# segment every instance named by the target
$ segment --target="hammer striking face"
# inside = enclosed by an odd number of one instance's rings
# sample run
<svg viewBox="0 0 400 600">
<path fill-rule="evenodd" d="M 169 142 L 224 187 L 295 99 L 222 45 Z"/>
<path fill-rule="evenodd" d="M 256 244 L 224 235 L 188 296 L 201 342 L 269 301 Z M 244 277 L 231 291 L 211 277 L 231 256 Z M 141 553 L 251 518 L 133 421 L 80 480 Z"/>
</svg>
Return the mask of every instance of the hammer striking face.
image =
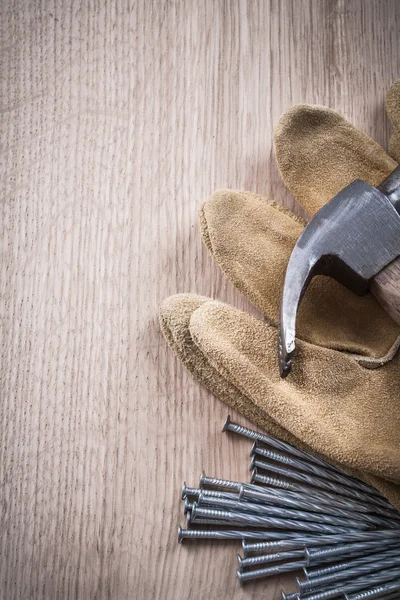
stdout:
<svg viewBox="0 0 400 600">
<path fill-rule="evenodd" d="M 336 195 L 333 199 L 320 209 L 307 225 L 298 240 L 292 252 L 286 272 L 281 303 L 278 331 L 278 346 L 281 377 L 285 377 L 290 373 L 292 364 L 291 358 L 295 349 L 295 338 L 296 316 L 299 304 L 312 278 L 316 275 L 326 275 L 332 277 L 358 295 L 363 295 L 367 293 L 371 279 L 400 255 L 400 167 L 397 167 L 377 189 L 361 180 L 356 180 Z"/>
</svg>

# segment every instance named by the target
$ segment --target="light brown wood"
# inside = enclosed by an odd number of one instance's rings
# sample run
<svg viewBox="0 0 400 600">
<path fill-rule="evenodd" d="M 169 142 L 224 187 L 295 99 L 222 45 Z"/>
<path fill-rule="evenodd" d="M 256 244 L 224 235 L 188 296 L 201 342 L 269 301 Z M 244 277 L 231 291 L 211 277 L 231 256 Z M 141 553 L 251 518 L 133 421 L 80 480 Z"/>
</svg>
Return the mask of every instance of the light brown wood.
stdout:
<svg viewBox="0 0 400 600">
<path fill-rule="evenodd" d="M 248 302 L 228 283 L 202 247 L 197 226 L 197 208 L 217 187 L 246 188 L 295 206 L 279 178 L 272 148 L 272 130 L 283 110 L 295 102 L 322 103 L 336 109 L 386 147 L 390 130 L 383 106 L 385 91 L 400 74 L 400 3 L 395 0 L 370 1 L 256 0 L 99 1 L 4 0 L 0 8 L 2 142 L 1 167 L 2 194 L 0 471 L 0 598 L 8 600 L 119 600 L 277 599 L 284 579 L 262 581 L 240 588 L 235 578 L 237 543 L 177 544 L 177 525 L 182 519 L 180 492 L 183 479 L 195 485 L 201 469 L 219 476 L 246 479 L 248 443 L 219 432 L 228 409 L 190 377 L 164 343 L 157 321 L 157 306 L 164 297 L 180 291 L 199 292 L 253 311 Z"/>
</svg>

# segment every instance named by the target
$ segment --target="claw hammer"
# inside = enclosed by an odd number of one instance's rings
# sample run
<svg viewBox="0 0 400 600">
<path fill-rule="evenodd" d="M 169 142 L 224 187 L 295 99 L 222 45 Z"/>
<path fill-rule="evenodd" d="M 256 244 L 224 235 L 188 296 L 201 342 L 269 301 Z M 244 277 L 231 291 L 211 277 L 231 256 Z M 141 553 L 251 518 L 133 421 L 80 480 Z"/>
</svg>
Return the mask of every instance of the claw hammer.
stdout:
<svg viewBox="0 0 400 600">
<path fill-rule="evenodd" d="M 316 213 L 306 226 L 294 247 L 287 267 L 282 294 L 278 330 L 278 351 L 281 377 L 286 377 L 291 371 L 293 354 L 295 350 L 296 316 L 300 302 L 312 278 L 316 275 L 329 275 L 359 296 L 371 291 L 383 307 L 396 322 L 400 324 L 400 165 L 377 188 L 361 180 L 356 180 L 342 190 Z"/>
</svg>

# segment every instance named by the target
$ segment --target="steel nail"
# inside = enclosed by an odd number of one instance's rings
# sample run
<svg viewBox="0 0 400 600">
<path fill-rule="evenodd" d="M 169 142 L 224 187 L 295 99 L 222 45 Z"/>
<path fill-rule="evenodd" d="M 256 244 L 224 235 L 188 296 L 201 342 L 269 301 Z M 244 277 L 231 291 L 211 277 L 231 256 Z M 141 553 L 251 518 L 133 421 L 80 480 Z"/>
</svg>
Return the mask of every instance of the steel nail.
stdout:
<svg viewBox="0 0 400 600">
<path fill-rule="evenodd" d="M 201 472 L 200 477 L 199 487 L 202 488 L 206 486 L 229 489 L 239 491 L 243 483 L 229 480 L 221 479 L 219 478 L 209 477 L 205 475 L 204 471 Z"/>
<path fill-rule="evenodd" d="M 263 442 L 279 450 L 281 450 L 308 461 L 312 462 L 332 471 L 336 472 L 342 475 L 346 475 L 346 473 L 341 469 L 332 465 L 326 461 L 308 453 L 300 450 L 288 443 L 277 439 L 267 434 L 262 434 L 235 423 L 230 420 L 230 414 L 228 416 L 222 430 L 223 432 L 232 431 L 251 439 Z M 377 503 L 392 511 L 399 512 L 390 504 L 386 498 L 373 488 L 370 489 L 373 490 L 373 494 L 376 495 Z"/>
<path fill-rule="evenodd" d="M 224 529 L 222 530 L 198 529 L 183 529 L 180 525 L 178 528 L 178 542 L 182 542 L 185 539 L 229 539 L 240 540 L 244 538 L 251 540 L 257 540 L 282 541 L 282 539 L 292 539 L 296 537 L 296 533 L 292 532 L 288 532 L 265 530 Z"/>
<path fill-rule="evenodd" d="M 271 527 L 279 529 L 285 529 L 293 531 L 301 531 L 325 534 L 337 534 L 355 531 L 350 528 L 345 528 L 312 522 L 257 515 L 247 513 L 201 507 L 195 502 L 192 511 L 192 519 L 194 523 L 198 516 L 205 520 L 209 518 L 215 520 L 221 519 L 221 521 L 238 525 L 248 525 L 256 527 Z"/>
<path fill-rule="evenodd" d="M 185 483 L 182 489 L 182 501 L 188 496 L 198 498 L 200 494 L 203 494 L 204 496 L 216 498 L 225 498 L 235 500 L 239 500 L 239 494 L 234 492 L 230 492 L 217 490 L 211 490 L 199 488 L 188 488 Z"/>
<path fill-rule="evenodd" d="M 328 600 L 337 596 L 346 593 L 356 592 L 367 589 L 369 587 L 376 587 L 380 584 L 395 580 L 400 577 L 400 568 L 390 569 L 355 579 L 350 582 L 343 583 L 335 588 L 331 588 L 327 590 L 307 595 L 307 600 Z"/>
<path fill-rule="evenodd" d="M 239 564 L 240 568 L 253 567 L 262 564 L 273 563 L 271 562 L 288 561 L 294 559 L 301 558 L 305 558 L 305 552 L 303 548 L 298 550 L 291 551 L 285 552 L 280 552 L 263 555 L 259 555 L 250 557 L 241 557 L 238 553 L 237 557 Z"/>
<path fill-rule="evenodd" d="M 393 599 L 399 595 L 396 592 L 400 591 L 400 582 L 391 582 L 379 586 L 350 595 L 346 594 L 346 600 L 371 600 L 375 598 L 386 599 Z"/>
<path fill-rule="evenodd" d="M 242 426 L 231 421 L 229 414 L 222 428 L 223 432 L 229 431 L 234 432 L 254 440 L 258 440 L 279 450 L 285 451 L 293 455 L 315 463 L 325 467 L 331 470 L 341 472 L 337 468 L 323 460 L 315 456 L 300 450 L 288 443 L 277 439 L 267 434 L 262 434 Z"/>
<path fill-rule="evenodd" d="M 268 486 L 275 487 L 283 489 L 290 491 L 301 492 L 305 492 L 306 490 L 300 486 L 301 485 L 286 482 L 286 481 L 275 478 L 264 476 L 259 474 L 256 468 L 254 468 L 251 475 L 250 484 L 251 486 L 255 483 L 262 483 Z M 307 492 L 310 492 L 309 488 Z"/>
<path fill-rule="evenodd" d="M 268 504 L 272 503 L 289 507 L 300 507 L 313 512 L 321 512 L 334 515 L 338 514 L 338 510 L 346 511 L 351 513 L 355 513 L 355 517 L 362 518 L 366 515 L 373 518 L 367 511 L 368 509 L 364 506 L 350 501 L 344 501 L 332 495 L 323 495 L 313 492 L 312 498 L 309 497 L 310 493 L 308 489 L 308 496 L 304 496 L 304 492 L 282 491 L 281 489 L 267 488 L 260 486 L 250 486 L 243 484 L 239 491 L 239 500 L 244 500 Z"/>
<path fill-rule="evenodd" d="M 292 469 L 258 460 L 254 454 L 251 461 L 252 468 L 265 470 L 307 485 L 321 489 L 326 491 L 353 499 L 370 505 L 374 505 L 386 507 L 386 503 L 377 497 L 367 494 L 362 491 L 358 491 L 353 488 L 349 488 L 343 485 L 322 479 L 319 477 L 296 471 Z"/>
<path fill-rule="evenodd" d="M 307 561 L 307 566 L 312 566 L 328 559 L 334 560 L 338 557 L 346 556 L 348 553 L 352 556 L 360 555 L 368 553 L 368 552 L 373 553 L 374 549 L 378 547 L 381 541 L 372 540 L 362 542 L 358 542 L 347 544 L 337 544 L 333 547 L 322 549 L 306 549 Z M 397 539 L 393 538 L 395 545 L 399 543 Z"/>
<path fill-rule="evenodd" d="M 221 509 L 227 509 L 236 512 L 243 512 L 265 516 L 282 518 L 286 518 L 311 522 L 323 523 L 327 525 L 363 530 L 367 530 L 371 529 L 371 525 L 359 520 L 354 520 L 347 518 L 338 518 L 331 515 L 328 515 L 279 506 L 274 506 L 221 498 L 216 498 L 204 496 L 200 494 L 197 501 L 199 506 L 209 506 Z"/>
<path fill-rule="evenodd" d="M 368 495 L 376 496 L 382 498 L 380 493 L 369 485 L 349 476 L 343 472 L 343 474 L 319 466 L 304 460 L 288 456 L 284 454 L 261 447 L 256 439 L 251 450 L 251 456 L 258 455 L 293 468 L 309 473 L 315 476 L 335 482 L 357 490 L 362 490 Z"/>
<path fill-rule="evenodd" d="M 261 483 L 268 486 L 278 487 L 293 492 L 310 495 L 311 493 L 314 500 L 319 500 L 324 501 L 331 500 L 343 507 L 343 501 L 345 501 L 349 507 L 349 501 L 352 501 L 353 508 L 358 511 L 362 504 L 360 501 L 354 500 L 354 502 L 349 498 L 341 499 L 341 497 L 336 494 L 320 490 L 312 490 L 309 486 L 298 483 L 291 483 L 278 479 L 269 477 L 259 474 L 256 468 L 252 472 L 250 483 L 250 487 L 252 486 L 261 490 L 263 489 L 261 486 L 253 485 L 255 483 Z M 392 511 L 383 508 L 375 504 L 368 503 L 364 503 L 364 510 L 386 516 L 390 518 L 393 516 Z"/>
<path fill-rule="evenodd" d="M 400 554 L 396 557 L 386 558 L 371 563 L 371 562 L 360 564 L 350 568 L 341 570 L 322 577 L 313 578 L 303 581 L 297 580 L 298 589 L 301 593 L 306 592 L 311 588 L 323 588 L 329 585 L 348 580 L 352 581 L 355 579 L 364 575 L 368 575 L 377 571 L 381 571 L 387 569 L 400 568 Z"/>
<path fill-rule="evenodd" d="M 352 544 L 345 545 L 340 557 L 349 555 L 351 556 L 346 560 L 333 565 L 311 569 L 306 566 L 303 570 L 307 579 L 313 579 L 331 574 L 341 570 L 351 568 L 358 565 L 380 560 L 387 556 L 390 557 L 400 555 L 399 541 L 395 540 L 385 542 L 386 547 L 389 546 L 388 550 L 381 552 L 382 541 L 376 540 L 370 543 Z M 333 561 L 338 561 L 338 556 L 333 553 L 331 556 Z M 329 557 L 325 555 L 320 559 L 324 563 Z"/>
<path fill-rule="evenodd" d="M 349 508 L 343 508 L 344 504 L 340 502 L 332 501 L 326 498 L 315 501 L 297 492 L 283 492 L 283 490 L 262 488 L 260 487 L 256 490 L 242 486 L 239 492 L 239 496 L 238 501 L 244 501 L 250 503 L 258 503 L 266 506 L 275 505 L 288 508 L 299 509 L 314 513 L 320 513 L 353 520 L 361 521 L 369 524 L 374 527 L 387 528 L 397 527 L 397 523 L 385 517 L 380 517 L 376 515 L 358 512 Z"/>
<path fill-rule="evenodd" d="M 316 535 L 289 534 L 289 538 L 282 538 L 278 541 L 262 541 L 255 543 L 242 542 L 244 552 L 245 556 L 256 553 L 278 550 L 286 551 L 287 550 L 293 550 L 306 547 L 310 550 L 310 548 L 318 548 L 322 546 L 329 546 L 333 544 L 355 543 L 356 542 L 374 541 L 393 545 L 393 542 L 397 542 L 399 535 L 395 530 L 380 530 L 375 531 L 371 531 L 345 534 L 341 535 Z M 251 540 L 247 535 L 243 534 L 243 538 Z M 286 535 L 283 531 L 281 535 Z"/>
<path fill-rule="evenodd" d="M 293 561 L 281 565 L 277 565 L 270 567 L 248 571 L 244 571 L 242 572 L 239 568 L 237 571 L 237 576 L 241 584 L 251 580 L 273 576 L 287 572 L 296 571 L 304 565 L 304 561 Z"/>
</svg>

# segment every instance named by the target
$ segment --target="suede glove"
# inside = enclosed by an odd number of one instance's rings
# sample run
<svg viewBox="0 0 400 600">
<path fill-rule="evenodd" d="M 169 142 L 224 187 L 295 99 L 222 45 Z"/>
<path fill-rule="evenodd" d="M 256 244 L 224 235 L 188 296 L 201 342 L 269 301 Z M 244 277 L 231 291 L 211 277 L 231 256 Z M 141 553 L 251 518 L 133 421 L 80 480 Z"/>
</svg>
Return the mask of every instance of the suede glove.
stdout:
<svg viewBox="0 0 400 600">
<path fill-rule="evenodd" d="M 293 373 L 285 380 L 280 380 L 277 359 L 277 319 L 284 274 L 291 251 L 304 226 L 300 219 L 285 209 L 255 194 L 244 192 L 217 192 L 200 209 L 200 225 L 204 242 L 216 261 L 235 285 L 265 314 L 266 323 L 221 303 L 193 295 L 178 295 L 165 300 L 160 309 L 161 327 L 170 345 L 191 372 L 220 398 L 258 425 L 298 446 L 322 455 L 351 473 L 374 485 L 400 508 L 400 421 L 397 396 L 400 379 L 398 356 L 376 372 L 364 368 L 365 361 L 378 361 L 389 354 L 399 336 L 399 328 L 383 311 L 372 296 L 357 297 L 333 280 L 323 277 L 315 278 L 306 293 L 299 312 L 297 351 Z M 379 146 L 333 111 L 320 107 L 296 106 L 284 114 L 277 128 L 275 142 L 279 165 L 283 178 L 307 212 L 312 215 L 329 199 L 358 176 L 377 186 L 397 165 Z"/>
</svg>

